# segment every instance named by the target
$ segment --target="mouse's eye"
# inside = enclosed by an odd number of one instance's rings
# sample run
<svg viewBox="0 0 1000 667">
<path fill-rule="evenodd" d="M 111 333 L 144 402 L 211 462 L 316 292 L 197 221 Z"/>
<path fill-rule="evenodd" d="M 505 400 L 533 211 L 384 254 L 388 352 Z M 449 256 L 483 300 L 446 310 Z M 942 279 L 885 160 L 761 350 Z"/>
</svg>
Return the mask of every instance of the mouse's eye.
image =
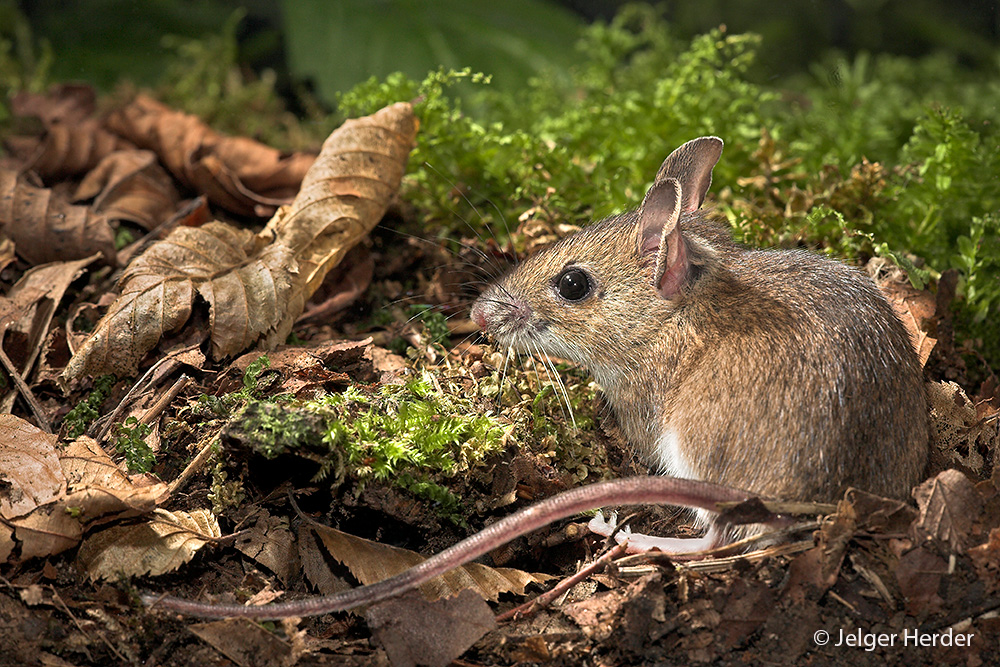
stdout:
<svg viewBox="0 0 1000 667">
<path fill-rule="evenodd" d="M 571 268 L 563 271 L 556 280 L 556 287 L 559 295 L 563 298 L 569 301 L 579 301 L 589 296 L 592 290 L 591 282 L 586 272 L 578 268 Z"/>
</svg>

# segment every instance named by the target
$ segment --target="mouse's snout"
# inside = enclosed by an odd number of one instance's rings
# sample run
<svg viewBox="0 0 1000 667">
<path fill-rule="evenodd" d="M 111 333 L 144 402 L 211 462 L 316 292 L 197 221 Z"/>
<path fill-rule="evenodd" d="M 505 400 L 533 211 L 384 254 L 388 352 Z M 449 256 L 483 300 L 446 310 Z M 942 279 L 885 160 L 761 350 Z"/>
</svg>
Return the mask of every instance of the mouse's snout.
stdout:
<svg viewBox="0 0 1000 667">
<path fill-rule="evenodd" d="M 481 330 L 485 330 L 486 326 L 486 317 L 482 305 L 478 302 L 476 302 L 471 309 L 470 316 L 473 321 Z"/>
</svg>

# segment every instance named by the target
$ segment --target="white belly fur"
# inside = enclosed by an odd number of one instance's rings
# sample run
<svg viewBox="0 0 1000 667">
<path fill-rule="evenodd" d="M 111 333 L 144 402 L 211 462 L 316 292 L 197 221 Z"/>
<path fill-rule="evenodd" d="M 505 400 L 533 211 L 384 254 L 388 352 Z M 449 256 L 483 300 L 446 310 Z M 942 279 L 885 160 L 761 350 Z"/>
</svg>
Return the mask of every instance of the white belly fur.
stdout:
<svg viewBox="0 0 1000 667">
<path fill-rule="evenodd" d="M 694 472 L 686 458 L 681 451 L 681 445 L 680 436 L 673 430 L 667 427 L 657 441 L 654 454 L 654 462 L 657 466 L 660 474 L 667 476 L 695 480 L 699 479 L 698 475 Z"/>
<path fill-rule="evenodd" d="M 681 452 L 681 442 L 679 433 L 667 427 L 657 441 L 654 456 L 654 465 L 657 465 L 659 474 L 683 479 L 700 480 L 700 476 L 694 471 L 685 455 Z M 697 518 L 697 524 L 704 527 L 710 525 L 715 514 L 706 510 L 694 510 Z"/>
</svg>

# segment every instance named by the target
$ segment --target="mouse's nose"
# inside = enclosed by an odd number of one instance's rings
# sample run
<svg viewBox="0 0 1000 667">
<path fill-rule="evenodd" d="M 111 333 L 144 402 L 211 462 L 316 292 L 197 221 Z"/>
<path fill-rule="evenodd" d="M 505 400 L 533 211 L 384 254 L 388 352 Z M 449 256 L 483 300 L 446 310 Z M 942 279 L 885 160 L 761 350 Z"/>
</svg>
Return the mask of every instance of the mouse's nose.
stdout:
<svg viewBox="0 0 1000 667">
<path fill-rule="evenodd" d="M 477 303 L 473 307 L 470 314 L 471 318 L 474 322 L 481 330 L 485 330 L 486 326 L 486 319 L 484 311 L 481 305 Z"/>
</svg>

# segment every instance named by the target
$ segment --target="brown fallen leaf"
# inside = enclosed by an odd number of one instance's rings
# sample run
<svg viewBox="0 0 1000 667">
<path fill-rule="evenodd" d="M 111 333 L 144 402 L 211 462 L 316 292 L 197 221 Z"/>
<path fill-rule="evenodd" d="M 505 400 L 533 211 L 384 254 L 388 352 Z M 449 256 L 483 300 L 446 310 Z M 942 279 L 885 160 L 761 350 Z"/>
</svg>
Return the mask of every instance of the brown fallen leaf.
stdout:
<svg viewBox="0 0 1000 667">
<path fill-rule="evenodd" d="M 292 204 L 279 210 L 260 234 L 295 250 L 300 274 L 289 312 L 295 312 L 294 317 L 285 320 L 269 337 L 268 346 L 272 348 L 286 339 L 309 297 L 319 288 L 328 272 L 340 263 L 346 253 L 377 225 L 397 192 L 416 138 L 418 122 L 409 103 L 396 103 L 366 117 L 348 120 L 325 141 L 321 152 L 303 180 L 301 189 Z"/>
<path fill-rule="evenodd" d="M 414 592 L 374 605 L 366 611 L 365 616 L 375 640 L 385 650 L 393 667 L 414 667 L 418 665 L 430 667 L 445 667 L 464 653 L 486 633 L 496 628 L 495 616 L 484 600 L 471 591 L 465 590 L 454 596 L 429 602 Z"/>
<path fill-rule="evenodd" d="M 296 549 L 296 540 L 288 525 L 288 521 L 270 514 L 262 509 L 258 513 L 256 522 L 252 528 L 241 535 L 236 541 L 234 547 L 274 573 L 286 587 L 290 582 L 302 569 Z"/>
<path fill-rule="evenodd" d="M 950 461 L 966 468 L 972 472 L 981 475 L 986 474 L 986 462 L 995 456 L 995 452 L 1000 451 L 1000 420 L 986 418 L 996 411 L 986 402 L 977 406 L 970 400 L 960 386 L 953 382 L 943 381 L 927 383 L 927 394 L 931 407 L 931 433 L 935 451 L 939 451 Z"/>
<path fill-rule="evenodd" d="M 83 259 L 99 252 L 110 265 L 115 263 L 115 253 L 112 229 L 106 217 L 94 214 L 88 207 L 74 206 L 50 189 L 39 188 L 31 184 L 17 172 L 12 170 L 0 170 L 0 231 L 14 241 L 17 254 L 33 265 L 55 261 Z"/>
<path fill-rule="evenodd" d="M 93 211 L 111 220 L 123 220 L 134 223 L 147 230 L 152 230 L 174 215 L 181 197 L 171 178 L 157 162 L 155 154 L 147 150 L 116 151 L 108 155 L 85 176 L 74 194 L 74 200 L 83 201 L 97 197 L 92 204 Z"/>
<path fill-rule="evenodd" d="M 21 91 L 11 100 L 11 110 L 14 115 L 22 117 L 38 117 L 44 128 L 44 133 L 39 137 L 13 136 L 4 140 L 7 147 L 25 163 L 25 168 L 33 170 L 44 179 L 62 179 L 88 172 L 105 156 L 115 151 L 134 148 L 132 144 L 104 128 L 100 119 L 92 117 L 96 107 L 96 97 L 92 87 L 76 84 L 64 84 L 54 87 L 45 95 Z"/>
<path fill-rule="evenodd" d="M 948 573 L 948 567 L 944 559 L 932 551 L 918 546 L 899 554 L 899 561 L 896 566 L 895 573 L 899 588 L 904 597 L 907 612 L 913 615 L 921 615 L 931 612 L 940 607 L 943 601 L 939 594 L 942 576 Z"/>
<path fill-rule="evenodd" d="M 96 92 L 90 85 L 77 83 L 65 83 L 52 86 L 47 93 L 42 94 L 25 91 L 21 91 L 14 95 L 10 103 L 11 111 L 14 115 L 23 117 L 34 116 L 46 124 L 78 122 L 92 115 L 96 108 Z"/>
<path fill-rule="evenodd" d="M 368 540 L 325 526 L 313 523 L 312 528 L 331 557 L 348 568 L 353 576 L 364 585 L 375 583 L 396 575 L 425 560 L 423 556 L 412 551 Z M 495 601 L 501 593 L 512 592 L 521 596 L 529 583 L 541 583 L 551 578 L 547 575 L 532 574 L 512 568 L 493 568 L 477 563 L 470 563 L 428 581 L 419 588 L 426 598 L 432 600 L 453 595 L 465 589 L 471 589 L 485 599 Z"/>
<path fill-rule="evenodd" d="M 11 414 L 0 414 L 0 518 L 13 519 L 29 513 L 41 505 L 51 502 L 66 495 L 66 481 L 56 450 L 57 436 L 47 433 Z"/>
<path fill-rule="evenodd" d="M 196 510 L 189 512 L 170 512 L 157 508 L 148 519 L 142 523 L 112 526 L 89 537 L 81 544 L 76 559 L 91 580 L 110 579 L 124 575 L 130 577 L 150 574 L 155 576 L 173 571 L 189 561 L 204 545 L 222 536 L 218 521 L 210 510 Z"/>
<path fill-rule="evenodd" d="M 979 579 L 985 583 L 990 593 L 996 593 L 1000 588 L 1000 528 L 993 528 L 990 532 L 988 540 L 984 543 L 968 550 L 967 554 L 972 562 L 979 576 Z"/>
<path fill-rule="evenodd" d="M 88 527 L 119 518 L 141 515 L 151 511 L 167 497 L 167 486 L 147 476 L 130 477 L 120 470 L 95 441 L 84 436 L 68 444 L 64 450 L 59 452 L 59 461 L 67 486 L 66 493 L 40 505 L 25 515 L 6 521 L 6 526 L 14 531 L 6 536 L 0 531 L 0 553 L 12 551 L 14 545 L 20 545 L 19 561 L 52 555 L 77 546 Z"/>
<path fill-rule="evenodd" d="M 0 231 L 0 272 L 17 259 L 16 258 L 16 251 L 14 242 Z"/>
<path fill-rule="evenodd" d="M 928 290 L 916 290 L 910 283 L 905 272 L 885 258 L 872 258 L 867 268 L 901 320 L 909 332 L 920 362 L 924 366 L 937 342 L 935 338 L 928 335 L 927 330 L 934 319 L 937 311 L 936 297 Z"/>
<path fill-rule="evenodd" d="M 303 153 L 286 154 L 247 138 L 224 136 L 211 129 L 200 118 L 173 109 L 145 95 L 139 95 L 132 102 L 108 115 L 107 127 L 140 147 L 156 152 L 169 171 L 184 184 L 206 195 L 210 201 L 240 215 L 268 216 L 294 196 L 315 156 Z"/>
<path fill-rule="evenodd" d="M 266 665 L 295 665 L 298 660 L 294 646 L 283 640 L 259 625 L 246 619 L 229 619 L 193 624 L 187 627 L 191 632 L 240 667 L 260 667 Z"/>
<path fill-rule="evenodd" d="M 400 182 L 415 137 L 416 122 L 409 104 L 396 104 L 368 117 L 347 122 L 327 139 L 321 155 L 307 175 L 302 190 L 291 206 L 282 208 L 259 236 L 215 221 L 198 228 L 179 228 L 132 261 L 119 280 L 121 294 L 68 364 L 62 376 L 65 382 L 85 374 L 134 374 L 142 357 L 167 333 L 178 331 L 189 319 L 196 292 L 209 304 L 211 349 L 215 358 L 233 355 L 257 343 L 269 350 L 284 342 L 310 294 L 343 255 L 379 222 Z"/>
<path fill-rule="evenodd" d="M 69 262 L 58 262 L 34 267 L 25 272 L 8 292 L 6 297 L 0 297 L 0 324 L 7 323 L 7 329 L 0 337 L 6 351 L 9 344 L 23 351 L 20 359 L 18 355 L 9 355 L 23 378 L 27 376 L 40 354 L 44 342 L 43 338 L 48 331 L 57 307 L 62 300 L 68 287 L 82 272 L 85 267 L 100 256 L 96 254 L 85 259 Z M 7 392 L 0 401 L 0 412 L 10 412 L 18 393 L 16 388 Z"/>
<path fill-rule="evenodd" d="M 935 539 L 950 545 L 951 549 L 957 553 L 962 553 L 969 547 L 975 544 L 971 530 L 982 509 L 982 500 L 972 482 L 962 473 L 957 470 L 951 469 L 943 472 L 919 485 L 913 493 L 921 514 L 911 527 L 910 534 L 915 544 L 920 545 L 926 540 Z"/>
<path fill-rule="evenodd" d="M 70 178 L 89 172 L 105 157 L 117 151 L 135 149 L 133 144 L 106 130 L 99 119 L 89 118 L 78 122 L 48 125 L 40 137 L 11 137 L 4 143 L 25 163 L 25 167 L 35 172 L 48 182 Z"/>
<path fill-rule="evenodd" d="M 199 228 L 182 227 L 174 230 L 164 241 L 154 244 L 130 264 L 122 275 L 119 285 L 121 294 L 68 364 L 62 377 L 70 379 L 86 374 L 97 375 L 111 372 L 124 377 L 134 374 L 142 357 L 166 334 L 178 331 L 190 318 L 197 293 L 210 305 L 210 328 L 213 356 L 219 358 L 244 350 L 277 325 L 287 304 L 295 265 L 294 257 L 286 247 L 273 244 L 256 253 L 252 233 L 213 221 Z"/>
</svg>

